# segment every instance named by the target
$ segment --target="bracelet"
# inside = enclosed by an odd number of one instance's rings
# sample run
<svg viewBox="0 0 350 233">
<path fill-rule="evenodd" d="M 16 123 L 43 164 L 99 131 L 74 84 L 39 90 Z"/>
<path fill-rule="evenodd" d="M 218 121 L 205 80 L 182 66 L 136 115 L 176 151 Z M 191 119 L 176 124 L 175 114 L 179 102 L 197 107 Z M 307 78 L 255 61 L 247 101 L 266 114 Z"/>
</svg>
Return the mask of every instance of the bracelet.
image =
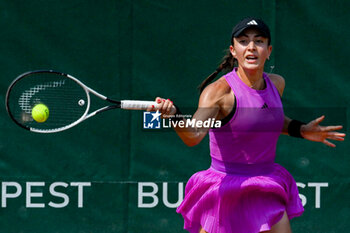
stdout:
<svg viewBox="0 0 350 233">
<path fill-rule="evenodd" d="M 288 133 L 289 135 L 294 137 L 303 138 L 300 131 L 302 125 L 305 125 L 306 123 L 296 120 L 293 120 L 289 123 L 288 128 Z"/>
</svg>

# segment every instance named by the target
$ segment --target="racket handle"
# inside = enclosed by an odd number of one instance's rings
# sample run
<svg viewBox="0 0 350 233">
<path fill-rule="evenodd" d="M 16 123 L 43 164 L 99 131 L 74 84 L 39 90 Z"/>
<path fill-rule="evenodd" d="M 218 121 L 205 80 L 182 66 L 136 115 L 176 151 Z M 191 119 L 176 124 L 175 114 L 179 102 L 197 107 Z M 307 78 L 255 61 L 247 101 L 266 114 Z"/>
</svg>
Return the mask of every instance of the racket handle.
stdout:
<svg viewBox="0 0 350 233">
<path fill-rule="evenodd" d="M 130 100 L 122 100 L 121 103 L 121 109 L 136 110 L 147 110 L 148 107 L 152 105 L 157 106 L 158 104 L 154 101 L 148 101 Z"/>
</svg>

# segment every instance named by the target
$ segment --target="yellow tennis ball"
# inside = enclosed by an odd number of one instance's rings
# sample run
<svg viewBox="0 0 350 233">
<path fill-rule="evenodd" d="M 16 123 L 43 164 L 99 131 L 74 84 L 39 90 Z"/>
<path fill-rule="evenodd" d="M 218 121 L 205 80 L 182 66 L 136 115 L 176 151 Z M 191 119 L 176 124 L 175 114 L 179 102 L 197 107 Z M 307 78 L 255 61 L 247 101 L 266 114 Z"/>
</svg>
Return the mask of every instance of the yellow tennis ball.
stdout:
<svg viewBox="0 0 350 233">
<path fill-rule="evenodd" d="M 43 123 L 44 122 L 48 119 L 49 115 L 49 110 L 47 106 L 43 104 L 38 104 L 34 106 L 32 110 L 32 116 L 35 121 L 39 123 Z"/>
</svg>

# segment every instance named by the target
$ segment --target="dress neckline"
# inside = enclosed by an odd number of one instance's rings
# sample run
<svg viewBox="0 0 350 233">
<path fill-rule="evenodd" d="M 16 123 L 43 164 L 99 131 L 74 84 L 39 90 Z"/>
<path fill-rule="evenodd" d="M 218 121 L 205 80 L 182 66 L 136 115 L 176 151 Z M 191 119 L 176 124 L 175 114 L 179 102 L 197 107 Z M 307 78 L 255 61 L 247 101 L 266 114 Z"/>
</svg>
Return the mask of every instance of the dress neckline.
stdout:
<svg viewBox="0 0 350 233">
<path fill-rule="evenodd" d="M 269 87 L 269 82 L 267 81 L 267 77 L 266 73 L 263 73 L 263 77 L 265 84 L 266 85 L 264 89 L 260 90 L 255 89 L 250 87 L 245 83 L 243 81 L 239 76 L 237 72 L 237 67 L 235 67 L 233 71 L 234 76 L 238 81 L 241 85 L 242 86 L 248 91 L 252 93 L 257 93 L 261 94 L 266 93 Z"/>
</svg>

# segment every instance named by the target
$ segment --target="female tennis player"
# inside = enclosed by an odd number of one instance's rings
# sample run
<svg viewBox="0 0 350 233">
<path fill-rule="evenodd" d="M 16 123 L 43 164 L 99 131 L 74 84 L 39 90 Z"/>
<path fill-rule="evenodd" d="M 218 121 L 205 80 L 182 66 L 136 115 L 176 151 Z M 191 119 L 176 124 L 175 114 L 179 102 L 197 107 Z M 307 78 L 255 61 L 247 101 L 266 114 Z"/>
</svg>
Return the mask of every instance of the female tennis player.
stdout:
<svg viewBox="0 0 350 233">
<path fill-rule="evenodd" d="M 263 72 L 265 62 L 269 57 L 272 51 L 270 32 L 269 28 L 262 20 L 255 18 L 245 18 L 236 25 L 233 30 L 229 52 L 217 70 L 202 83 L 198 108 L 193 117 L 197 121 L 203 121 L 214 118 L 222 122 L 222 127 L 207 129 L 197 127 L 187 128 L 174 128 L 181 138 L 188 146 L 193 146 L 199 143 L 209 131 L 210 144 L 211 166 L 208 170 L 197 172 L 191 177 L 186 186 L 184 200 L 177 210 L 184 217 L 184 228 L 192 233 L 256 233 L 260 232 L 283 233 L 291 233 L 290 219 L 301 215 L 304 211 L 295 181 L 288 171 L 280 165 L 274 162 L 277 140 L 281 133 L 323 143 L 328 146 L 336 147 L 330 140 L 344 141 L 345 134 L 337 132 L 343 126 L 319 126 L 325 116 L 316 119 L 306 124 L 296 120 L 292 120 L 284 115 L 281 99 L 285 86 L 285 81 L 281 76 L 273 74 L 267 74 Z M 161 98 L 156 98 L 159 109 L 163 115 L 171 115 L 174 109 L 172 101 Z M 213 83 L 209 84 L 218 73 L 225 69 L 231 71 Z"/>
</svg>

